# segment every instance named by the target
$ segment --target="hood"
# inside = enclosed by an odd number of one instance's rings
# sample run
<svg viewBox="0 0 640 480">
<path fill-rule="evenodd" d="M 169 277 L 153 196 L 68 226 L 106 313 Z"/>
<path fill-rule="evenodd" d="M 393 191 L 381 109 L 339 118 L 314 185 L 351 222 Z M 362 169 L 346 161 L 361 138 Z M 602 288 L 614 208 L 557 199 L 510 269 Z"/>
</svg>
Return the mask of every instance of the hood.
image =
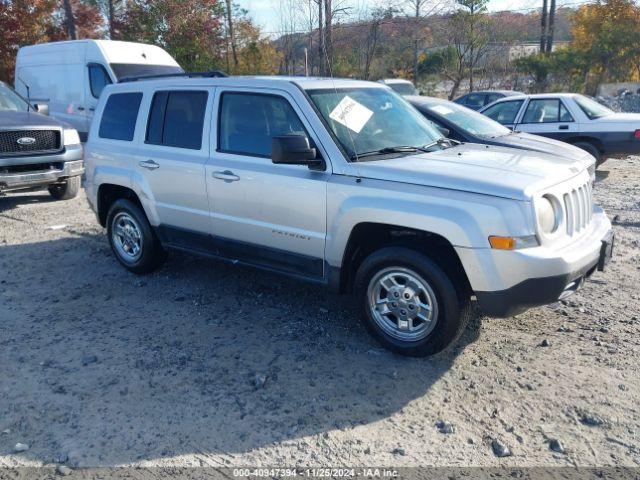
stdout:
<svg viewBox="0 0 640 480">
<path fill-rule="evenodd" d="M 587 168 L 595 164 L 595 159 L 586 151 L 567 143 L 558 140 L 522 132 L 516 132 L 498 137 L 486 137 L 486 139 L 504 146 L 510 147 L 527 149 L 559 156 L 574 160 L 580 161 Z"/>
<path fill-rule="evenodd" d="M 580 161 L 544 153 L 503 147 L 474 144 L 463 144 L 458 146 L 430 153 L 426 153 L 385 160 L 363 162 L 357 164 L 359 175 L 365 178 L 393 181 L 419 185 L 465 191 L 519 200 L 529 200 L 534 192 L 565 181 L 583 172 L 586 168 Z"/>
<path fill-rule="evenodd" d="M 640 113 L 629 113 L 617 112 L 592 120 L 592 122 L 603 123 L 607 124 L 612 123 L 623 123 L 627 124 L 634 121 L 637 125 L 633 128 L 640 128 Z"/>
<path fill-rule="evenodd" d="M 32 112 L 14 111 L 0 111 L 0 129 L 28 129 L 31 127 L 49 127 L 60 128 L 64 126 L 61 122 L 50 117 L 31 111 Z"/>
</svg>

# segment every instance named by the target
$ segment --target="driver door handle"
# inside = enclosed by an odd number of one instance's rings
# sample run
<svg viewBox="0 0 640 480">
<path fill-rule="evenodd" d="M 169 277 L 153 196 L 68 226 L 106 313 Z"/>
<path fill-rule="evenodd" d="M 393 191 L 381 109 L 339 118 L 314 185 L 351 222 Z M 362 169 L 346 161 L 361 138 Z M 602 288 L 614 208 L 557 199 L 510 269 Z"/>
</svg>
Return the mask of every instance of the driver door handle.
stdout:
<svg viewBox="0 0 640 480">
<path fill-rule="evenodd" d="M 559 128 L 559 130 L 568 130 L 569 126 L 567 125 L 561 125 L 557 128 Z"/>
<path fill-rule="evenodd" d="M 222 180 L 228 183 L 230 182 L 239 181 L 240 177 L 236 175 L 231 171 L 230 170 L 226 170 L 224 171 L 216 171 L 212 173 L 212 177 L 217 179 Z"/>
<path fill-rule="evenodd" d="M 150 159 L 147 160 L 139 162 L 139 166 L 146 169 L 151 170 L 159 169 L 160 165 L 154 161 Z"/>
</svg>

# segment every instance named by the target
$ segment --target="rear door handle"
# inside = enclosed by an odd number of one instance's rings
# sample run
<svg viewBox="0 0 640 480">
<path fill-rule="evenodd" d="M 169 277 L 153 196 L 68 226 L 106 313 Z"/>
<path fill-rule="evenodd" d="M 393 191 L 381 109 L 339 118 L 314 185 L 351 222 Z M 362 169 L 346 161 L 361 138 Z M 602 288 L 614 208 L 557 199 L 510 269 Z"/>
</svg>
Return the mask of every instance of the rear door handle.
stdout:
<svg viewBox="0 0 640 480">
<path fill-rule="evenodd" d="M 230 170 L 226 170 L 224 171 L 216 171 L 212 173 L 213 178 L 219 179 L 224 181 L 228 183 L 230 182 L 239 181 L 240 177 L 236 175 L 231 171 Z"/>
<path fill-rule="evenodd" d="M 83 111 L 86 109 L 83 107 L 77 107 L 77 110 L 79 111 Z"/>
<path fill-rule="evenodd" d="M 161 166 L 160 165 L 154 161 L 150 159 L 145 161 L 140 161 L 139 164 L 141 167 L 149 170 L 153 170 L 157 169 Z"/>
<path fill-rule="evenodd" d="M 557 128 L 559 128 L 559 130 L 568 130 L 569 126 L 567 125 L 561 125 Z"/>
</svg>

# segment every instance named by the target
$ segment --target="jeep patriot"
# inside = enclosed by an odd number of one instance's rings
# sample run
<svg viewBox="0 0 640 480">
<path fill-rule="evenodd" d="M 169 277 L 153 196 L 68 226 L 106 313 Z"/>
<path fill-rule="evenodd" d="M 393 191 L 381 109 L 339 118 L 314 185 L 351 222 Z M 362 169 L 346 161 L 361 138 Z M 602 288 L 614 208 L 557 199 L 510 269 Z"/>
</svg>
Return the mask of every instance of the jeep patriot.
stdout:
<svg viewBox="0 0 640 480">
<path fill-rule="evenodd" d="M 368 330 L 386 347 L 405 355 L 422 356 L 438 352 L 457 339 L 470 317 L 474 299 L 489 316 L 508 317 L 532 307 L 559 301 L 577 290 L 594 271 L 603 269 L 611 255 L 613 238 L 610 222 L 602 209 L 592 204 L 592 183 L 586 162 L 549 154 L 476 144 L 460 144 L 447 140 L 401 97 L 382 84 L 365 81 L 286 77 L 248 77 L 204 78 L 188 76 L 146 79 L 107 86 L 100 100 L 86 146 L 86 186 L 88 198 L 120 264 L 139 275 L 159 268 L 169 250 L 181 250 L 277 272 L 352 294 Z"/>
</svg>

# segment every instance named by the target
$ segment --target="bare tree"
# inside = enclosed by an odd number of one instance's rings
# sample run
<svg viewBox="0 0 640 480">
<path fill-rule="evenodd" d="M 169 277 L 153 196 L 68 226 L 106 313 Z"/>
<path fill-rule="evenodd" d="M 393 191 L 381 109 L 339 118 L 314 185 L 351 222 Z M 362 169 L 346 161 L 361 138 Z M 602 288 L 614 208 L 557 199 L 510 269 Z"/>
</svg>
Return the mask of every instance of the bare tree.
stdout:
<svg viewBox="0 0 640 480">
<path fill-rule="evenodd" d="M 226 0 L 226 15 L 228 36 L 229 42 L 231 47 L 234 70 L 237 69 L 238 63 L 237 51 L 236 46 L 236 41 L 234 33 L 233 16 L 233 7 L 232 0 Z"/>
<path fill-rule="evenodd" d="M 77 39 L 75 21 L 73 13 L 72 6 L 70 0 L 63 0 L 65 15 L 65 20 L 67 31 L 68 37 L 73 40 Z"/>
</svg>

